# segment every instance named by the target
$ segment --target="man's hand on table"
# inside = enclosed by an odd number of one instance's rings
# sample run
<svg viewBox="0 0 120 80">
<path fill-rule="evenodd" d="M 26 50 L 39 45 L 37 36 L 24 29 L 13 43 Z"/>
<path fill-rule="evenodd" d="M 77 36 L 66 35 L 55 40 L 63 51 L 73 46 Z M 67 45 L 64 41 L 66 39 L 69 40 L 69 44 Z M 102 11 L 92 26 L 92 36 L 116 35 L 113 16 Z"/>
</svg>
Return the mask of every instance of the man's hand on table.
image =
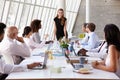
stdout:
<svg viewBox="0 0 120 80">
<path fill-rule="evenodd" d="M 88 51 L 82 48 L 82 49 L 79 50 L 77 54 L 79 55 L 86 56 L 86 52 L 88 52 Z"/>
<path fill-rule="evenodd" d="M 33 62 L 35 63 L 28 64 L 27 67 L 29 69 L 31 69 L 35 67 L 43 65 L 39 62 Z"/>
</svg>

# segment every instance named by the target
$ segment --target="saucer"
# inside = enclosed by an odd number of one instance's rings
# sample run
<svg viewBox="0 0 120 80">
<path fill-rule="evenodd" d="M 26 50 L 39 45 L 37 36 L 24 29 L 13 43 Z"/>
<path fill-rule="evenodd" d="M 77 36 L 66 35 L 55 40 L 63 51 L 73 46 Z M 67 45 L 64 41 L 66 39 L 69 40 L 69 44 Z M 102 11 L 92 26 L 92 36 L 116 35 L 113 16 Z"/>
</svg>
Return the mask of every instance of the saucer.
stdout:
<svg viewBox="0 0 120 80">
<path fill-rule="evenodd" d="M 84 74 L 89 74 L 93 72 L 89 70 L 85 71 L 75 70 L 72 71 L 77 73 Z"/>
</svg>

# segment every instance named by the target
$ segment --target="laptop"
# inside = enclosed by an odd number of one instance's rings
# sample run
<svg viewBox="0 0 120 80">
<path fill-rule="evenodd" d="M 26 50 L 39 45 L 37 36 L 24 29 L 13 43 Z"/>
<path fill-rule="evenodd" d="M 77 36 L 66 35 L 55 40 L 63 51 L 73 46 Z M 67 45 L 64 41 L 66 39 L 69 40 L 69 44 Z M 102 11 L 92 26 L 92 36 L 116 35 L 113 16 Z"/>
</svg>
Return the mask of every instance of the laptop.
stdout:
<svg viewBox="0 0 120 80">
<path fill-rule="evenodd" d="M 75 63 L 71 62 L 71 61 L 68 55 L 65 54 L 65 56 L 68 60 L 72 66 L 75 70 L 79 70 L 79 69 L 84 67 L 84 65 L 83 64 Z"/>
<path fill-rule="evenodd" d="M 34 70 L 38 69 L 37 70 L 45 69 L 46 67 L 47 62 L 48 58 L 48 54 L 46 52 L 44 55 L 44 60 L 42 66 L 38 66 L 33 68 Z M 49 50 L 52 44 L 53 43 L 49 43 L 47 49 L 48 50 Z"/>
</svg>

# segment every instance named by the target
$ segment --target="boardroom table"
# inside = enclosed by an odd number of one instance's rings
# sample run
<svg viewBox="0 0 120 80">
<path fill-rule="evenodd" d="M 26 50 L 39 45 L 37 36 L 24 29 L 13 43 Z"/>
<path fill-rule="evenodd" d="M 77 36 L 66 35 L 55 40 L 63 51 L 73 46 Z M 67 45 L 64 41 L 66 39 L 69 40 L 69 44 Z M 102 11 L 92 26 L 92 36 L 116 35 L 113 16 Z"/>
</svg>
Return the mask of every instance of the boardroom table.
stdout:
<svg viewBox="0 0 120 80">
<path fill-rule="evenodd" d="M 8 80 L 119 80 L 119 78 L 115 73 L 111 72 L 109 72 L 105 71 L 92 68 L 91 63 L 91 61 L 98 60 L 98 61 L 101 59 L 92 57 L 87 57 L 89 68 L 90 66 L 90 73 L 86 74 L 83 74 L 75 72 L 73 68 L 70 63 L 67 62 L 65 56 L 63 55 L 56 55 L 56 54 L 60 54 L 61 53 L 57 53 L 54 55 L 53 59 L 48 59 L 47 64 L 47 68 L 45 69 L 28 69 L 27 71 L 23 72 L 13 72 L 9 74 L 9 76 L 5 79 Z M 43 62 L 44 58 L 45 57 L 40 55 L 34 54 L 34 53 L 38 53 L 43 50 L 43 52 L 47 49 L 45 48 L 43 49 L 37 49 L 35 50 L 31 56 L 32 57 L 27 58 L 20 63 L 21 65 L 25 65 L 33 62 Z M 57 72 L 52 69 L 57 68 L 59 67 L 61 70 L 61 72 Z M 77 58 L 79 58 L 78 56 Z"/>
<path fill-rule="evenodd" d="M 91 73 L 89 74 L 85 74 L 77 73 L 72 70 L 74 70 L 72 66 L 68 63 L 66 61 L 65 57 L 61 57 L 63 56 L 60 57 L 56 57 L 52 60 L 48 60 L 47 69 L 38 70 L 36 69 L 37 70 L 32 70 L 32 69 L 25 72 L 14 72 L 9 75 L 6 80 L 63 80 L 61 79 L 70 80 L 114 80 L 119 79 L 114 73 L 101 70 L 96 69 L 92 68 L 94 69 L 91 69 Z M 39 56 L 32 56 L 32 57 L 25 59 L 21 64 L 23 65 L 28 64 L 32 62 L 41 62 L 43 61 L 43 57 Z M 54 73 L 51 69 L 52 66 L 59 67 L 61 67 L 61 72 L 59 73 L 55 72 Z"/>
</svg>

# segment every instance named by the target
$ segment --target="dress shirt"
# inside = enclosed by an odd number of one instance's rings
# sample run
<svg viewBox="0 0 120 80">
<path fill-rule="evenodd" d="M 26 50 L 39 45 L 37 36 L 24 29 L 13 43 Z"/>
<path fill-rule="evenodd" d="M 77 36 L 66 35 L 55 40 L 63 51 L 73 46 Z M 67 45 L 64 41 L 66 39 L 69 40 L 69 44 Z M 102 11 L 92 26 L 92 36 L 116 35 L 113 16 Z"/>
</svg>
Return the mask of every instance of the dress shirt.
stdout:
<svg viewBox="0 0 120 80">
<path fill-rule="evenodd" d="M 41 39 L 39 34 L 40 33 L 36 32 L 32 34 L 30 38 L 35 42 L 37 43 L 41 43 L 41 40 L 39 39 Z"/>
<path fill-rule="evenodd" d="M 8 74 L 12 72 L 16 72 L 27 71 L 27 66 L 21 65 L 15 65 L 5 64 L 5 63 L 1 58 L 0 61 L 0 73 L 4 74 Z"/>
<path fill-rule="evenodd" d="M 87 43 L 83 45 L 81 43 L 81 47 L 87 50 L 93 49 L 98 47 L 100 43 L 99 40 L 98 36 L 94 33 L 96 32 L 92 32 L 88 33 L 88 36 L 89 38 Z"/>
<path fill-rule="evenodd" d="M 40 42 L 42 43 L 37 43 L 32 40 L 33 39 L 27 38 L 23 38 L 25 42 L 31 51 L 36 48 L 41 48 L 45 45 L 45 41 Z"/>
<path fill-rule="evenodd" d="M 85 37 L 81 40 L 83 41 L 80 41 L 81 46 L 82 45 L 86 45 L 88 41 L 89 37 L 88 39 L 88 33 L 85 33 Z"/>
<path fill-rule="evenodd" d="M 105 44 L 102 44 L 97 48 L 89 50 L 88 51 L 86 54 L 90 56 L 95 57 L 105 58 L 107 54 L 107 42 L 103 43 Z"/>
<path fill-rule="evenodd" d="M 7 37 L 1 42 L 0 46 L 1 44 L 0 48 L 0 52 L 1 50 L 2 54 L 6 54 L 7 56 L 7 54 L 11 55 L 15 64 L 19 64 L 22 60 L 21 61 L 21 56 L 22 58 L 26 57 L 30 57 L 30 51 L 28 47 L 25 43 L 18 42 L 18 41 L 14 39 L 14 40 Z"/>
</svg>

